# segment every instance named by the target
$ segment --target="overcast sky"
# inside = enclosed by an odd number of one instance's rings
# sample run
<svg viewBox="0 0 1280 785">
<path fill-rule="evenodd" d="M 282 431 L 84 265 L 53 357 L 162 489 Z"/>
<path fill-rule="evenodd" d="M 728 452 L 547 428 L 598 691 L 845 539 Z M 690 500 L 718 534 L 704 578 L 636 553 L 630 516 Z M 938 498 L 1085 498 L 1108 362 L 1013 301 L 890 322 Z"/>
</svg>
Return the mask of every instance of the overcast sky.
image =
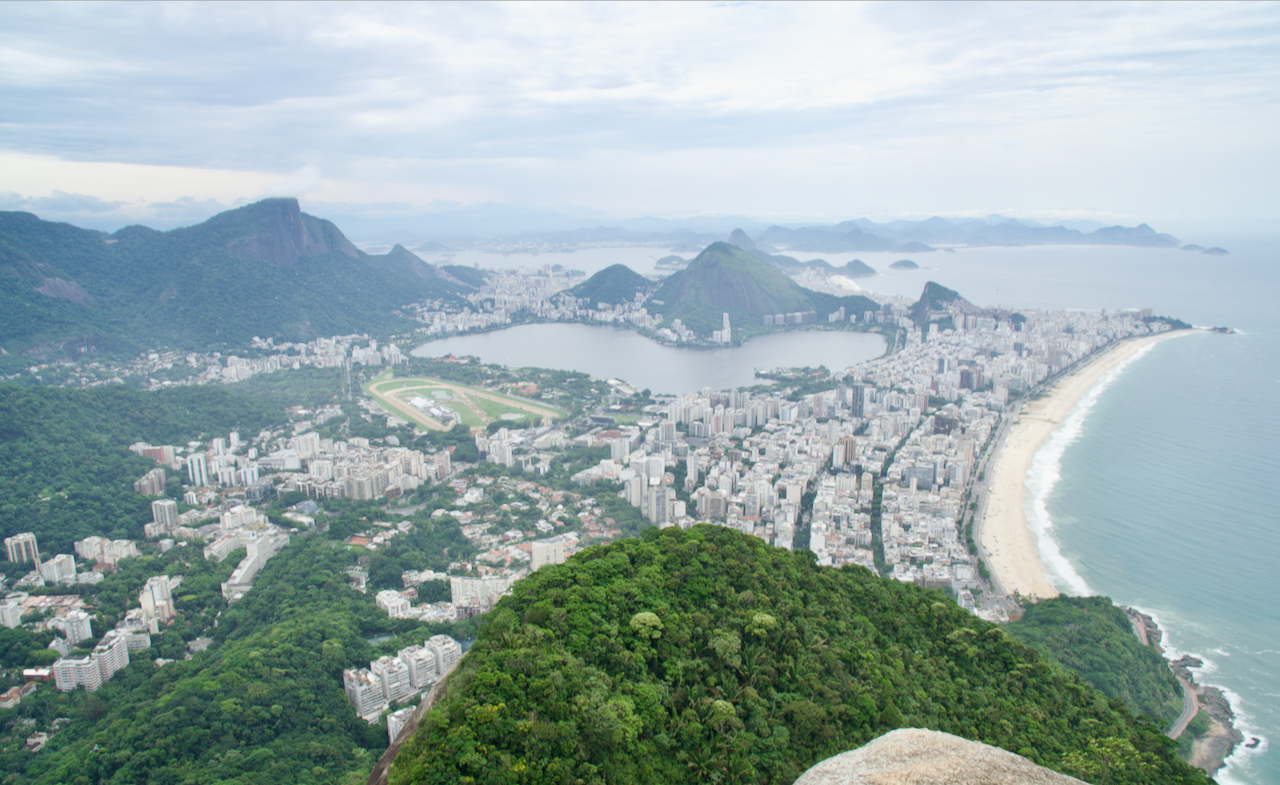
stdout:
<svg viewBox="0 0 1280 785">
<path fill-rule="evenodd" d="M 307 211 L 325 217 L 388 215 L 406 227 L 454 202 L 590 217 L 737 215 L 794 222 L 988 214 L 1150 223 L 1163 230 L 1241 218 L 1263 224 L 1280 215 L 1280 5 L 1263 3 L 945 4 L 730 3 L 570 4 L 6 3 L 0 4 L 0 207 L 110 230 L 136 221 L 161 228 L 199 221 L 222 209 L 269 195 L 298 195 Z"/>
</svg>

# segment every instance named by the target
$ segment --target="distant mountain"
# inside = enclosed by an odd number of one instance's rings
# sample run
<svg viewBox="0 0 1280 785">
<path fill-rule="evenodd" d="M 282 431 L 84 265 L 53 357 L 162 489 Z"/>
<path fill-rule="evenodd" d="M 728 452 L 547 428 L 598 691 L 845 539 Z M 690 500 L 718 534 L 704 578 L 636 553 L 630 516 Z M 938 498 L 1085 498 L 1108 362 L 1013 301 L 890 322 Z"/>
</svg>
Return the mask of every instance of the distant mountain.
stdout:
<svg viewBox="0 0 1280 785">
<path fill-rule="evenodd" d="M 596 273 L 582 283 L 568 290 L 568 294 L 585 300 L 593 306 L 601 302 L 613 305 L 633 301 L 637 293 L 646 293 L 654 288 L 655 284 L 622 264 L 615 264 Z"/>
<path fill-rule="evenodd" d="M 470 288 L 477 289 L 483 286 L 487 278 L 487 271 L 478 268 L 459 265 L 443 265 L 438 268 L 439 273 L 443 276 L 454 280 Z"/>
<path fill-rule="evenodd" d="M 899 242 L 864 232 L 855 225 L 842 232 L 844 225 L 833 227 L 806 227 L 795 229 L 789 229 L 775 225 L 766 230 L 759 238 L 775 245 L 784 245 L 791 250 L 827 253 L 834 253 L 868 251 L 886 251 L 899 250 Z"/>
<path fill-rule="evenodd" d="M 51 358 L 103 351 L 134 351 L 161 345 L 182 349 L 244 346 L 254 336 L 291 340 L 411 325 L 392 312 L 399 306 L 430 297 L 453 297 L 464 288 L 399 245 L 381 256 L 360 252 L 333 223 L 302 213 L 296 199 L 269 199 L 215 216 L 202 224 L 164 232 L 133 225 L 110 234 L 44 221 L 28 213 L 0 211 L 0 349 L 35 358 Z"/>
<path fill-rule="evenodd" d="M 776 253 L 776 248 L 766 240 L 754 241 L 741 229 L 735 229 L 730 235 L 728 243 L 782 270 L 790 272 L 816 271 L 825 275 L 837 274 L 860 277 L 876 274 L 874 270 L 858 260 L 852 260 L 841 268 L 835 268 L 823 258 L 802 262 L 793 257 Z"/>
<path fill-rule="evenodd" d="M 959 306 L 959 310 L 966 312 L 979 312 L 983 310 L 965 299 L 957 292 L 934 282 L 930 281 L 925 285 L 920 298 L 911 308 L 910 315 L 913 322 L 917 325 L 923 325 L 930 321 L 931 314 Z"/>
<path fill-rule="evenodd" d="M 716 242 L 707 247 L 683 270 L 668 277 L 649 301 L 649 311 L 663 313 L 665 325 L 676 317 L 700 336 L 721 328 L 723 313 L 729 313 L 732 326 L 761 325 L 765 315 L 815 311 L 819 320 L 825 321 L 829 313 L 844 305 L 848 314 L 879 309 L 877 303 L 863 296 L 838 297 L 805 289 L 766 262 L 727 242 Z"/>
<path fill-rule="evenodd" d="M 1060 225 L 1052 226 L 994 215 L 984 219 L 967 219 L 956 221 L 935 217 L 922 221 L 895 221 L 881 224 L 863 218 L 829 225 L 794 227 L 772 226 L 756 239 L 787 246 L 792 251 L 840 252 L 851 251 L 898 251 L 913 253 L 935 251 L 933 245 L 1006 246 L 1056 244 L 1090 244 L 1156 247 L 1178 247 L 1181 243 L 1171 235 L 1158 233 L 1145 223 L 1133 228 L 1118 226 L 1106 227 L 1086 222 L 1074 224 L 1079 227 L 1098 226 L 1089 232 Z"/>
<path fill-rule="evenodd" d="M 1211 247 L 1201 251 L 1202 254 L 1213 255 L 1229 255 L 1229 251 L 1220 247 Z"/>
<path fill-rule="evenodd" d="M 914 270 L 919 269 L 919 265 L 913 261 L 904 259 L 895 262 L 890 265 L 891 269 L 908 270 Z"/>
<path fill-rule="evenodd" d="M 843 266 L 838 268 L 834 268 L 833 274 L 849 277 L 864 277 L 876 275 L 877 271 L 858 259 L 852 259 Z"/>
</svg>

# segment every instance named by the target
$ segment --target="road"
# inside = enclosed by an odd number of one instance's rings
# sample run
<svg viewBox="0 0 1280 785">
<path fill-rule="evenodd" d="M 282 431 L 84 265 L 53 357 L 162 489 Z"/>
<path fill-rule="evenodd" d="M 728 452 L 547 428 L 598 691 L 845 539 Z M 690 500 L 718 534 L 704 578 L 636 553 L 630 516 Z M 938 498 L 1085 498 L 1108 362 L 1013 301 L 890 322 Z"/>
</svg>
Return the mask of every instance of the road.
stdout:
<svg viewBox="0 0 1280 785">
<path fill-rule="evenodd" d="M 1193 686 L 1186 680 L 1179 678 L 1178 680 L 1182 687 L 1184 695 L 1184 709 L 1167 734 L 1170 739 L 1177 739 L 1184 732 L 1188 724 L 1199 712 L 1198 700 Z"/>
</svg>

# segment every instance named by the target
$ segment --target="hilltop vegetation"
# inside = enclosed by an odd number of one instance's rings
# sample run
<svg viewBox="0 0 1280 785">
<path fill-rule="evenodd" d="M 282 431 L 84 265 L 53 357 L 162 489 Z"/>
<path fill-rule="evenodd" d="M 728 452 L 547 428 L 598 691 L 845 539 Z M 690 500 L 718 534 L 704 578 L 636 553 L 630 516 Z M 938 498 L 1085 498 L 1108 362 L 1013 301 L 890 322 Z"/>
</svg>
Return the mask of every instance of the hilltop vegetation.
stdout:
<svg viewBox="0 0 1280 785">
<path fill-rule="evenodd" d="M 596 273 L 582 283 L 568 290 L 568 294 L 585 300 L 592 307 L 601 302 L 613 305 L 632 302 L 637 293 L 646 293 L 654 288 L 654 284 L 625 265 L 621 264 L 614 264 Z"/>
<path fill-rule="evenodd" d="M 658 783 L 709 782 L 790 783 L 811 764 L 901 726 L 932 728 L 1003 747 L 1051 768 L 1087 774 L 1105 757 L 1110 783 L 1207 783 L 1207 778 L 1174 756 L 1173 746 L 1147 718 L 1136 718 L 1118 701 L 1109 701 L 1066 670 L 935 593 L 877 577 L 862 568 L 818 568 L 807 554 L 776 549 L 731 529 L 699 525 L 688 531 L 665 529 L 583 552 L 564 565 L 543 568 L 519 585 L 501 603 L 438 702 L 392 768 L 392 783 Z"/>
<path fill-rule="evenodd" d="M 844 305 L 848 314 L 880 309 L 877 303 L 863 296 L 839 297 L 805 289 L 769 264 L 751 254 L 725 242 L 716 242 L 704 249 L 686 269 L 668 277 L 650 300 L 649 311 L 663 313 L 665 326 L 677 317 L 697 334 L 707 335 L 721 327 L 723 314 L 727 312 L 734 326 L 759 325 L 764 315 L 802 311 L 817 311 L 819 320 L 825 321 L 828 314 Z"/>
<path fill-rule="evenodd" d="M 1128 617 L 1106 597 L 1070 597 L 1062 596 L 1028 605 L 1022 619 L 1006 626 L 1010 634 L 1081 675 L 1084 681 L 1108 696 L 1123 701 L 1130 709 L 1171 723 L 1181 711 L 1182 692 L 1167 663 L 1154 648 L 1142 645 L 1134 634 Z"/>
<path fill-rule="evenodd" d="M 400 246 L 383 256 L 368 255 L 355 248 L 332 223 L 302 213 L 295 199 L 269 199 L 218 215 L 202 224 L 165 232 L 132 225 L 110 235 L 42 220 L 28 213 L 0 211 L 0 344 L 12 357 L 24 352 L 35 358 L 77 357 L 83 352 L 133 352 L 164 345 L 184 349 L 247 345 L 253 336 L 293 340 L 405 325 L 392 309 L 428 297 L 451 297 L 462 288 Z"/>
</svg>

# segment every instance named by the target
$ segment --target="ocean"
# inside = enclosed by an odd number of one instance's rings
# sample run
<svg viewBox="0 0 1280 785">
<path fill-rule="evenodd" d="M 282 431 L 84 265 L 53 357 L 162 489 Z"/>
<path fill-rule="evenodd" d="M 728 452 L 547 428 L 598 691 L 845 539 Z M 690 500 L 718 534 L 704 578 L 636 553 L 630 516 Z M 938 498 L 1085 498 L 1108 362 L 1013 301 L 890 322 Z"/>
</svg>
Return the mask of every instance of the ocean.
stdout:
<svg viewBox="0 0 1280 785">
<path fill-rule="evenodd" d="M 1221 783 L 1280 783 L 1280 757 L 1270 742 L 1280 741 L 1280 538 L 1280 332 L 1273 300 L 1280 287 L 1280 238 L 1224 238 L 1215 242 L 1232 250 L 1232 256 L 1216 257 L 1174 250 L 1075 247 L 962 250 L 954 254 L 931 254 L 916 260 L 935 269 L 913 274 L 917 282 L 894 276 L 895 293 L 907 294 L 931 278 L 977 303 L 1061 308 L 1144 307 L 1202 326 L 1231 325 L 1238 335 L 1196 333 L 1159 342 L 1112 372 L 1082 399 L 1033 462 L 1025 505 L 1040 538 L 1041 554 L 1058 589 L 1070 594 L 1102 594 L 1155 616 L 1175 657 L 1188 652 L 1205 661 L 1197 680 L 1222 688 L 1231 700 L 1241 732 L 1261 740 L 1255 750 L 1239 747 L 1218 779 Z M 868 289 L 889 289 L 887 274 L 862 283 Z"/>
</svg>

